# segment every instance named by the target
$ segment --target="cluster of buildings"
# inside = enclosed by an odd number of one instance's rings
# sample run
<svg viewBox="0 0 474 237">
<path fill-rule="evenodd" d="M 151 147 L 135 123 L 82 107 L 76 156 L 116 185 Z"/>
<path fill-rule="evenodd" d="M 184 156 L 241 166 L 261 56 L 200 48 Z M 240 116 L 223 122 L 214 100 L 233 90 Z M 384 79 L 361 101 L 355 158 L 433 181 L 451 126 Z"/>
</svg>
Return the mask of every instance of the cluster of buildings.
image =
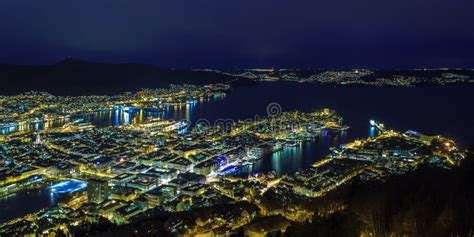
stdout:
<svg viewBox="0 0 474 237">
<path fill-rule="evenodd" d="M 13 132 L 28 132 L 32 130 L 37 130 L 41 125 L 45 128 L 72 121 L 74 117 L 86 115 L 95 112 L 109 110 L 119 107 L 123 109 L 130 109 L 145 108 L 149 110 L 159 111 L 168 106 L 179 105 L 193 103 L 197 100 L 203 98 L 222 97 L 230 87 L 228 84 L 212 84 L 207 86 L 184 85 L 170 85 L 170 87 L 165 89 L 144 89 L 134 93 L 127 93 L 111 96 L 55 96 L 45 92 L 29 92 L 18 95 L 0 97 L 0 134 L 3 135 Z"/>
<path fill-rule="evenodd" d="M 82 123 L 45 130 L 39 133 L 25 133 L 8 136 L 0 144 L 0 196 L 10 195 L 20 190 L 45 187 L 53 183 L 48 190 L 53 193 L 69 193 L 54 206 L 11 221 L 0 226 L 0 235 L 18 234 L 22 235 L 35 234 L 51 235 L 55 234 L 76 235 L 90 231 L 160 219 L 159 226 L 142 227 L 148 232 L 160 230 L 172 235 L 226 236 L 242 231 L 247 235 L 254 236 L 283 232 L 291 223 L 308 221 L 315 215 L 326 215 L 345 209 L 344 205 L 335 203 L 318 210 L 312 209 L 310 203 L 355 180 L 363 181 L 381 179 L 411 171 L 423 164 L 445 167 L 457 166 L 464 157 L 452 140 L 438 136 L 426 136 L 414 131 L 404 133 L 388 130 L 381 124 L 371 120 L 371 125 L 377 130 L 377 134 L 365 140 L 358 140 L 332 149 L 329 155 L 306 169 L 290 174 L 279 176 L 272 172 L 264 174 L 250 174 L 246 177 L 235 175 L 246 166 L 250 166 L 265 155 L 310 140 L 324 132 L 331 131 L 341 132 L 347 129 L 341 116 L 329 108 L 309 113 L 295 112 L 278 113 L 273 116 L 225 123 L 218 122 L 211 126 L 196 126 L 184 133 L 179 131 L 188 126 L 182 122 L 158 119 L 150 119 L 140 124 L 101 128 Z M 200 88 L 189 86 L 172 87 L 166 91 L 168 97 L 162 96 L 163 90 L 146 90 L 120 97 L 142 101 L 157 98 L 164 103 L 180 103 L 190 96 L 207 95 L 227 89 L 223 84 Z"/>
<path fill-rule="evenodd" d="M 187 133 L 180 132 L 182 122 L 158 119 L 150 119 L 141 124 L 112 127 L 95 127 L 90 124 L 58 127 L 35 133 L 16 134 L 8 137 L 2 144 L 0 152 L 0 195 L 9 195 L 21 190 L 45 187 L 51 183 L 58 183 L 48 189 L 53 193 L 71 193 L 55 206 L 12 221 L 2 226 L 0 230 L 7 234 L 11 231 L 46 234 L 57 232 L 70 233 L 81 230 L 78 226 L 88 226 L 104 222 L 120 225 L 151 215 L 156 209 L 172 213 L 190 211 L 200 208 L 214 209 L 218 205 L 224 206 L 245 200 L 255 200 L 259 194 L 274 182 L 275 175 L 264 175 L 260 177 L 249 177 L 248 182 L 231 176 L 269 153 L 309 140 L 325 130 L 343 131 L 347 128 L 334 110 L 325 109 L 310 113 L 292 112 L 251 120 L 232 122 L 229 130 L 218 123 L 214 126 L 203 128 L 196 127 Z M 253 204 L 246 208 L 222 209 L 222 214 L 211 213 L 208 217 L 196 216 L 202 223 L 192 229 L 188 219 L 167 221 L 166 228 L 170 233 L 185 231 L 209 233 L 228 232 L 246 224 L 255 217 L 258 209 Z"/>
<path fill-rule="evenodd" d="M 310 204 L 315 199 L 323 197 L 332 191 L 351 183 L 355 180 L 362 182 L 377 180 L 384 180 L 394 175 L 401 175 L 414 170 L 422 166 L 432 166 L 444 168 L 449 168 L 460 165 L 465 155 L 463 151 L 458 150 L 455 143 L 450 139 L 439 136 L 428 136 L 411 130 L 404 133 L 391 130 L 386 130 L 382 124 L 372 121 L 372 125 L 378 130 L 378 134 L 371 138 L 354 141 L 333 149 L 326 158 L 315 163 L 310 168 L 288 175 L 281 177 L 277 185 L 266 191 L 268 193 L 265 200 L 258 203 L 265 203 L 260 206 L 263 211 L 272 215 L 281 215 L 290 220 L 301 221 L 311 220 L 314 214 L 324 216 L 345 208 L 344 205 L 327 206 L 324 210 L 314 210 Z M 270 196 L 272 201 L 267 201 Z"/>
<path fill-rule="evenodd" d="M 390 71 L 378 70 L 356 69 L 350 70 L 310 70 L 288 69 L 247 69 L 245 70 L 223 73 L 226 74 L 258 81 L 285 81 L 314 83 L 334 85 L 357 85 L 380 86 L 393 86 L 410 87 L 427 84 L 434 85 L 461 84 L 470 83 L 474 83 L 474 75 L 472 70 L 454 69 L 455 70 L 445 69 L 429 69 L 407 70 L 394 70 Z"/>
</svg>

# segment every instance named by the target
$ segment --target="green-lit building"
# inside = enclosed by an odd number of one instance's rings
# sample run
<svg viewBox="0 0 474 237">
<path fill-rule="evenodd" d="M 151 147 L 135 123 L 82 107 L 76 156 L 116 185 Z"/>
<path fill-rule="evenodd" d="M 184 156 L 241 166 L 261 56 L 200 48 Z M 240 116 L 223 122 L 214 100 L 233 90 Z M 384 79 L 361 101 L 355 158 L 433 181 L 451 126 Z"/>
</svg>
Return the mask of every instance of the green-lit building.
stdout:
<svg viewBox="0 0 474 237">
<path fill-rule="evenodd" d="M 109 181 L 97 179 L 89 179 L 88 182 L 87 190 L 88 198 L 89 202 L 100 203 L 108 199 L 109 193 L 110 192 L 108 182 Z"/>
</svg>

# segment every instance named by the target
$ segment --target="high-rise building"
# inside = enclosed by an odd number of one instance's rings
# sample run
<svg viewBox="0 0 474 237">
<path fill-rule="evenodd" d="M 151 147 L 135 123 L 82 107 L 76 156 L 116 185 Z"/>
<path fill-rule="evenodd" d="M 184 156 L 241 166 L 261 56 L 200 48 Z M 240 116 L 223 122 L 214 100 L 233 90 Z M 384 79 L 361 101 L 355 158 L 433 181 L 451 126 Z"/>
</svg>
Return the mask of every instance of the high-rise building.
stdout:
<svg viewBox="0 0 474 237">
<path fill-rule="evenodd" d="M 109 188 L 108 181 L 104 180 L 96 179 L 89 179 L 88 182 L 87 190 L 88 200 L 89 202 L 100 203 L 108 199 L 109 193 Z"/>
</svg>

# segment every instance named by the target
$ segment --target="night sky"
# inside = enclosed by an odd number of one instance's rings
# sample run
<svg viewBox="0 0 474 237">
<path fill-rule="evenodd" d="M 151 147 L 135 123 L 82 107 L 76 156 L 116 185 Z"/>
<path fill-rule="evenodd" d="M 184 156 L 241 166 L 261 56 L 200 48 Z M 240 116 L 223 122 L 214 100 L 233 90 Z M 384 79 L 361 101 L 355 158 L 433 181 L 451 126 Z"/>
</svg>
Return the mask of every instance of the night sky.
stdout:
<svg viewBox="0 0 474 237">
<path fill-rule="evenodd" d="M 438 67 L 459 67 L 474 68 L 474 0 L 468 0 L 288 0 L 80 0 L 76 1 L 54 0 L 0 0 L 0 63 L 51 64 L 69 56 L 97 62 L 120 63 L 130 62 L 154 64 L 158 66 L 183 68 L 196 67 L 228 68 L 247 67 L 339 68 L 345 67 L 391 68 Z"/>
</svg>

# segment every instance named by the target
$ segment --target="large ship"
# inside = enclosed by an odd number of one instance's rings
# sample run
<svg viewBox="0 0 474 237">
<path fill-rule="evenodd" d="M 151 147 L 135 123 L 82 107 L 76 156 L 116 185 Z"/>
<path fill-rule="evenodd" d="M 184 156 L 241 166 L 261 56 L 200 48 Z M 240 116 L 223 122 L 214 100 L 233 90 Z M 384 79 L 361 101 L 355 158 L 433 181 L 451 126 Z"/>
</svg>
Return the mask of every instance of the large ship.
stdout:
<svg viewBox="0 0 474 237">
<path fill-rule="evenodd" d="M 43 122 L 43 120 L 39 118 L 36 118 L 29 123 L 34 124 L 38 124 Z"/>
<path fill-rule="evenodd" d="M 114 105 L 113 108 L 115 110 L 122 110 L 123 112 L 130 113 L 135 111 L 139 109 L 139 108 L 135 106 L 121 105 Z"/>
<path fill-rule="evenodd" d="M 274 143 L 272 147 L 272 151 L 274 152 L 278 151 L 283 150 L 285 143 L 281 141 L 278 141 L 274 142 Z"/>
<path fill-rule="evenodd" d="M 131 113 L 138 110 L 140 108 L 133 106 L 125 106 L 123 109 L 123 111 L 127 113 Z"/>
<path fill-rule="evenodd" d="M 92 123 L 88 122 L 85 122 L 85 120 L 81 118 L 80 118 L 78 119 L 77 119 L 72 122 L 67 123 L 62 126 L 63 129 L 74 129 L 81 132 L 88 131 L 89 131 L 95 128 L 95 127 Z"/>
<path fill-rule="evenodd" d="M 298 146 L 301 142 L 302 141 L 301 138 L 298 138 L 297 134 L 293 132 L 291 132 L 288 136 L 286 146 L 290 147 L 294 147 Z"/>
<path fill-rule="evenodd" d="M 174 123 L 169 126 L 165 127 L 165 131 L 167 131 L 182 130 L 188 127 L 188 122 L 187 122 L 183 120 L 184 121 L 181 121 Z"/>
<path fill-rule="evenodd" d="M 260 148 L 256 147 L 258 148 L 254 148 L 250 149 L 247 153 L 247 156 L 248 160 L 257 160 L 262 158 L 264 154 L 264 152 L 262 148 Z"/>
</svg>

